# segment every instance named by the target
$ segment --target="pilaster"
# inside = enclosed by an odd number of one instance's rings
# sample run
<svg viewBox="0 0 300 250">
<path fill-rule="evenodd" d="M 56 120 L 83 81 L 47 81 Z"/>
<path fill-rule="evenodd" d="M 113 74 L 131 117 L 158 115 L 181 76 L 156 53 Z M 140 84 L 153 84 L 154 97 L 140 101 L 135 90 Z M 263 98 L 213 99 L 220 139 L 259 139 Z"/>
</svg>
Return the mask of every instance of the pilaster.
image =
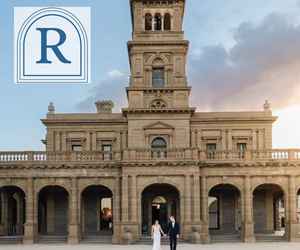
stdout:
<svg viewBox="0 0 300 250">
<path fill-rule="evenodd" d="M 24 227 L 24 232 L 23 243 L 26 244 L 32 244 L 36 241 L 37 237 L 37 226 L 35 218 L 35 216 L 37 216 L 35 209 L 36 204 L 35 203 L 37 202 L 35 198 L 36 197 L 34 191 L 34 182 L 33 178 L 28 178 L 27 181 L 27 191 L 25 199 L 26 207 L 25 212 L 26 210 L 26 221 Z"/>
<path fill-rule="evenodd" d="M 79 213 L 78 202 L 79 202 L 78 195 L 78 182 L 76 177 L 75 176 L 72 180 L 71 189 L 71 193 L 69 201 L 69 228 L 68 243 L 71 244 L 78 244 L 80 240 L 80 232 L 78 220 Z"/>
<path fill-rule="evenodd" d="M 208 201 L 208 196 L 207 183 L 206 176 L 201 176 L 201 212 L 202 226 L 201 235 L 200 235 L 202 244 L 203 243 L 208 243 L 210 242 L 209 231 L 209 220 Z"/>
<path fill-rule="evenodd" d="M 253 195 L 251 191 L 251 180 L 249 176 L 246 176 L 244 180 L 244 206 L 244 210 L 243 229 L 243 238 L 244 242 L 254 242 L 255 240 L 254 231 L 253 212 Z"/>
</svg>

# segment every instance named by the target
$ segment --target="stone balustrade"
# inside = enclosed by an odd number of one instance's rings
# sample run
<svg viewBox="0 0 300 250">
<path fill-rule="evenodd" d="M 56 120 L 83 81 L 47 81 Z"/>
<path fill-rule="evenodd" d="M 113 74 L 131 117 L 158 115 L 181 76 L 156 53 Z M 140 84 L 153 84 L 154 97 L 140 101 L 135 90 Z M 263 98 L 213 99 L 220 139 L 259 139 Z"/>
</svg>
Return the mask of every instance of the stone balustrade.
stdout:
<svg viewBox="0 0 300 250">
<path fill-rule="evenodd" d="M 186 160 L 205 161 L 209 162 L 220 161 L 228 162 L 235 161 L 267 161 L 271 160 L 275 161 L 300 160 L 300 149 L 277 149 L 258 151 L 203 151 L 196 149 L 188 148 L 190 149 L 171 149 L 163 151 L 153 151 L 149 149 L 127 149 L 121 152 L 94 152 L 90 151 L 78 152 L 47 152 L 43 151 L 13 152 L 0 152 L 0 163 L 3 162 L 61 162 L 97 162 L 101 161 L 105 162 L 116 161 L 146 161 L 157 160 L 161 161 L 168 160 L 166 161 Z"/>
</svg>

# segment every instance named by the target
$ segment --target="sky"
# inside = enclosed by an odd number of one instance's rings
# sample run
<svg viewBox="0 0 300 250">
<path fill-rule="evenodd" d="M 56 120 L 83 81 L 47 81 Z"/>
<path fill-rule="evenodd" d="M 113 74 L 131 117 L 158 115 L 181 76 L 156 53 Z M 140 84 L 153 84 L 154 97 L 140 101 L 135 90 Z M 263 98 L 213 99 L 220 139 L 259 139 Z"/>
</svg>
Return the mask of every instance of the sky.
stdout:
<svg viewBox="0 0 300 250">
<path fill-rule="evenodd" d="M 128 84 L 129 69 L 126 42 L 131 39 L 131 20 L 128 0 L 7 0 L 0 0 L 0 151 L 37 150 L 44 150 L 41 140 L 45 137 L 45 128 L 39 119 L 46 117 L 48 102 L 54 102 L 57 112 L 62 113 L 95 112 L 94 101 L 101 99 L 112 99 L 115 103 L 115 113 L 127 104 L 125 88 Z M 188 61 L 188 80 L 193 89 L 191 99 L 191 106 L 196 106 L 198 111 L 236 111 L 261 110 L 266 99 L 271 103 L 274 115 L 279 117 L 273 128 L 273 146 L 277 148 L 300 148 L 300 17 L 300 0 L 253 0 L 249 1 L 231 0 L 187 0 L 184 23 L 185 37 L 191 42 Z M 14 6 L 90 6 L 92 11 L 92 82 L 88 85 L 47 85 L 43 84 L 25 85 L 15 85 L 13 77 L 13 10 Z"/>
</svg>

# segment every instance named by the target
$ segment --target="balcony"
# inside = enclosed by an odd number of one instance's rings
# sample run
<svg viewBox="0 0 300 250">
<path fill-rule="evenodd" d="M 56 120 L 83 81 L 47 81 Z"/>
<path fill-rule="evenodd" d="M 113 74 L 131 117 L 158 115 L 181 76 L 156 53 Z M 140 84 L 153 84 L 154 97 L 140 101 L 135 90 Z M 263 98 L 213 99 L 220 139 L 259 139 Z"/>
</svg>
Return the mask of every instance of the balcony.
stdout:
<svg viewBox="0 0 300 250">
<path fill-rule="evenodd" d="M 261 151 L 202 151 L 198 149 L 173 149 L 161 151 L 160 152 L 149 149 L 127 149 L 121 152 L 61 152 L 30 151 L 28 152 L 0 152 L 0 163 L 21 162 L 118 162 L 122 161 L 126 162 L 131 161 L 194 161 L 215 162 L 260 161 L 300 161 L 300 149 L 276 149 Z"/>
</svg>

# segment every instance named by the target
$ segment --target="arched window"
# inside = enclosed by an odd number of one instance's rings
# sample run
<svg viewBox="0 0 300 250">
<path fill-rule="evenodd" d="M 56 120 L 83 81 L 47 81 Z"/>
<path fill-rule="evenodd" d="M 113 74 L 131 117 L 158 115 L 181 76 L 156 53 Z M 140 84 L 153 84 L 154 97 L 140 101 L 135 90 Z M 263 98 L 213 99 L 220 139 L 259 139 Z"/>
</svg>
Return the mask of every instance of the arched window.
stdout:
<svg viewBox="0 0 300 250">
<path fill-rule="evenodd" d="M 162 29 L 162 19 L 161 14 L 157 13 L 156 15 L 155 13 L 154 22 L 154 27 L 155 31 L 161 31 Z"/>
<path fill-rule="evenodd" d="M 168 13 L 167 12 L 164 16 L 164 30 L 168 30 L 167 31 L 171 30 L 171 15 Z"/>
<path fill-rule="evenodd" d="M 151 31 L 152 29 L 152 15 L 149 13 L 148 12 L 145 16 L 145 30 L 147 31 Z"/>
<path fill-rule="evenodd" d="M 164 79 L 165 77 L 164 76 L 165 72 L 163 67 L 155 67 L 157 68 L 153 68 L 152 73 L 152 86 L 155 88 L 163 88 L 165 84 L 165 79 Z"/>
<path fill-rule="evenodd" d="M 167 151 L 167 145 L 166 141 L 162 138 L 160 137 L 158 137 L 154 139 L 151 144 L 152 158 L 166 158 L 167 154 L 166 149 Z"/>
</svg>

